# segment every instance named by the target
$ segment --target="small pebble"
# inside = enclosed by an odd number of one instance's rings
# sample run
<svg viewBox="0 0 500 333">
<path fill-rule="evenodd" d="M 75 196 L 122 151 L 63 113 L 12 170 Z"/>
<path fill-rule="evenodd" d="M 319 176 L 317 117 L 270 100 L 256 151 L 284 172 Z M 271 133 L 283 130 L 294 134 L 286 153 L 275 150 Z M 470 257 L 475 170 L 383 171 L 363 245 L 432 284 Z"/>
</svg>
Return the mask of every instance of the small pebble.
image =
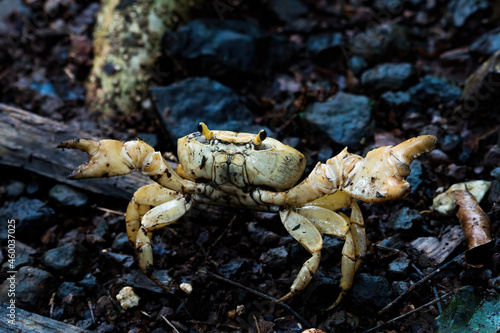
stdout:
<svg viewBox="0 0 500 333">
<path fill-rule="evenodd" d="M 125 310 L 137 306 L 139 303 L 140 298 L 134 291 L 132 287 L 128 286 L 122 288 L 116 298 L 119 302 L 121 307 Z"/>
<path fill-rule="evenodd" d="M 49 192 L 49 196 L 53 199 L 57 201 L 64 206 L 79 207 L 85 206 L 88 200 L 88 196 L 66 185 L 60 184 L 51 188 Z"/>
<path fill-rule="evenodd" d="M 184 291 L 186 294 L 190 295 L 193 290 L 192 285 L 188 283 L 181 283 L 180 285 L 180 289 Z"/>
</svg>

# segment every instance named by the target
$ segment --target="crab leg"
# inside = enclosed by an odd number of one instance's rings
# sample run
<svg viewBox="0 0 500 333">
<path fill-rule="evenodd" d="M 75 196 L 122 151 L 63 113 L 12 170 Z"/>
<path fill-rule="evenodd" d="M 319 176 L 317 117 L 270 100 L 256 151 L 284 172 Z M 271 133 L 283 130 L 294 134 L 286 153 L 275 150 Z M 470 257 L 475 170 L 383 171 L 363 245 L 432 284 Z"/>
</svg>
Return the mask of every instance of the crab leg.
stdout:
<svg viewBox="0 0 500 333">
<path fill-rule="evenodd" d="M 177 221 L 181 217 L 191 208 L 192 201 L 190 196 L 182 196 L 179 198 L 169 200 L 151 209 L 143 216 L 140 224 L 140 228 L 135 235 L 135 246 L 140 268 L 145 274 L 165 289 L 164 285 L 152 275 L 154 269 L 153 266 L 153 253 L 151 245 L 152 231 L 162 228 Z"/>
<path fill-rule="evenodd" d="M 151 209 L 151 206 L 158 206 L 168 201 L 182 198 L 184 196 L 178 192 L 172 191 L 157 184 L 150 184 L 142 187 L 135 192 L 133 197 L 129 203 L 126 212 L 126 218 L 125 218 L 127 234 L 131 246 L 135 249 L 136 243 L 136 236 L 140 226 L 142 217 Z"/>
<path fill-rule="evenodd" d="M 62 142 L 55 148 L 79 149 L 88 153 L 89 157 L 89 161 L 81 165 L 68 176 L 69 179 L 97 178 L 102 177 L 111 177 L 129 174 L 135 171 L 140 171 L 144 175 L 152 177 L 155 180 L 161 180 L 161 185 L 169 188 L 174 191 L 185 193 L 193 193 L 195 185 L 192 181 L 181 178 L 164 160 L 160 152 L 155 152 L 153 148 L 142 140 L 130 141 L 124 143 L 114 140 L 106 140 L 96 141 L 80 139 L 71 140 Z"/>
<path fill-rule="evenodd" d="M 316 228 L 313 223 L 303 216 L 294 211 L 288 210 L 290 211 L 280 211 L 280 217 L 284 226 L 291 236 L 299 242 L 312 256 L 303 265 L 293 283 L 291 287 L 291 291 L 276 301 L 279 302 L 286 300 L 305 288 L 311 280 L 319 265 L 321 255 L 322 243 L 322 238 L 320 233 Z"/>
</svg>

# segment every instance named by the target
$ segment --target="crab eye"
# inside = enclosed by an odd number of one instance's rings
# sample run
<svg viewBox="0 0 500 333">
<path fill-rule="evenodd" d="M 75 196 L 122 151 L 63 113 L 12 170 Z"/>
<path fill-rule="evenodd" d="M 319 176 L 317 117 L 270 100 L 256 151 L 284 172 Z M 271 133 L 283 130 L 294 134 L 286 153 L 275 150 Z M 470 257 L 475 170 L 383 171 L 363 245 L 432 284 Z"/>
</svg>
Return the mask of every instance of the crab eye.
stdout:
<svg viewBox="0 0 500 333">
<path fill-rule="evenodd" d="M 198 130 L 207 140 L 211 140 L 213 137 L 213 132 L 209 130 L 207 126 L 202 122 L 201 121 L 198 125 Z"/>
<path fill-rule="evenodd" d="M 257 146 L 261 145 L 263 141 L 267 138 L 267 132 L 264 130 L 260 130 L 258 134 L 256 136 L 253 141 L 254 145 Z"/>
</svg>

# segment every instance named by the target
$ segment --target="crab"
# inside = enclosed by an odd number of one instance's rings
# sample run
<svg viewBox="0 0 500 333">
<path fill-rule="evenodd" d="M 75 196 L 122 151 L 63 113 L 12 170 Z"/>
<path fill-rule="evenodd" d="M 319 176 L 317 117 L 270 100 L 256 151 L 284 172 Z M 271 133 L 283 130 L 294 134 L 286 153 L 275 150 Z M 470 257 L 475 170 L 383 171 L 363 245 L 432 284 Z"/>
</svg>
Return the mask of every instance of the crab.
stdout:
<svg viewBox="0 0 500 333">
<path fill-rule="evenodd" d="M 138 171 L 152 179 L 154 183 L 141 187 L 136 191 L 127 207 L 125 220 L 128 239 L 136 251 L 140 269 L 155 282 L 165 287 L 153 274 L 153 253 L 151 243 L 153 231 L 166 227 L 179 219 L 196 203 L 238 207 L 278 213 L 286 231 L 310 253 L 310 257 L 301 267 L 287 294 L 276 301 L 281 302 L 304 290 L 311 280 L 320 263 L 323 233 L 344 239 L 341 264 L 340 294 L 327 310 L 336 307 L 352 286 L 355 274 L 368 248 L 362 213 L 355 199 L 370 203 L 402 199 L 410 192 L 410 186 L 405 179 L 410 173 L 410 163 L 422 154 L 433 149 L 436 141 L 435 136 L 425 135 L 412 138 L 397 145 L 381 147 L 368 152 L 365 158 L 349 153 L 346 148 L 338 155 L 329 159 L 324 163 L 318 162 L 312 171 L 303 181 L 296 185 L 305 170 L 306 161 L 304 155 L 295 149 L 267 136 L 265 129 L 256 134 L 211 130 L 203 123 L 199 123 L 198 131 L 178 139 L 178 154 L 179 164 L 175 170 L 165 161 L 160 153 L 140 139 L 123 143 L 115 140 L 96 141 L 77 139 L 61 142 L 56 148 L 79 149 L 88 153 L 90 161 L 81 165 L 69 175 L 68 179 L 76 179 L 119 176 Z M 339 211 L 344 208 L 350 209 L 350 217 Z"/>
</svg>

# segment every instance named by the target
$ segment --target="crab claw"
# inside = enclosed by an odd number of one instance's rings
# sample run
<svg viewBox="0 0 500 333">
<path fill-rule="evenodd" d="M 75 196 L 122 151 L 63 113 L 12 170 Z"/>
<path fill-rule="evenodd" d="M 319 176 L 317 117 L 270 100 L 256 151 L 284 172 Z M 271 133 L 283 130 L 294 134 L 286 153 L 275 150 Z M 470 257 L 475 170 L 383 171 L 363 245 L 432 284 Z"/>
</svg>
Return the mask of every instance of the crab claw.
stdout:
<svg viewBox="0 0 500 333">
<path fill-rule="evenodd" d="M 80 139 L 71 140 L 62 142 L 55 148 L 78 149 L 87 152 L 89 156 L 89 161 L 81 165 L 68 176 L 69 179 L 97 178 L 104 177 L 113 177 L 128 174 L 137 170 L 137 166 L 141 164 L 145 156 L 155 150 L 141 141 L 129 142 L 124 144 L 115 140 L 102 140 L 98 142 L 90 140 Z"/>
<path fill-rule="evenodd" d="M 423 135 L 408 140 L 396 146 L 389 146 L 383 147 L 370 151 L 365 158 L 363 162 L 356 166 L 352 173 L 352 177 L 348 182 L 344 190 L 354 197 L 365 202 L 380 202 L 390 200 L 396 200 L 404 198 L 410 191 L 410 185 L 405 179 L 411 173 L 410 166 L 411 162 L 421 155 L 434 149 L 436 138 L 431 135 Z"/>
</svg>

